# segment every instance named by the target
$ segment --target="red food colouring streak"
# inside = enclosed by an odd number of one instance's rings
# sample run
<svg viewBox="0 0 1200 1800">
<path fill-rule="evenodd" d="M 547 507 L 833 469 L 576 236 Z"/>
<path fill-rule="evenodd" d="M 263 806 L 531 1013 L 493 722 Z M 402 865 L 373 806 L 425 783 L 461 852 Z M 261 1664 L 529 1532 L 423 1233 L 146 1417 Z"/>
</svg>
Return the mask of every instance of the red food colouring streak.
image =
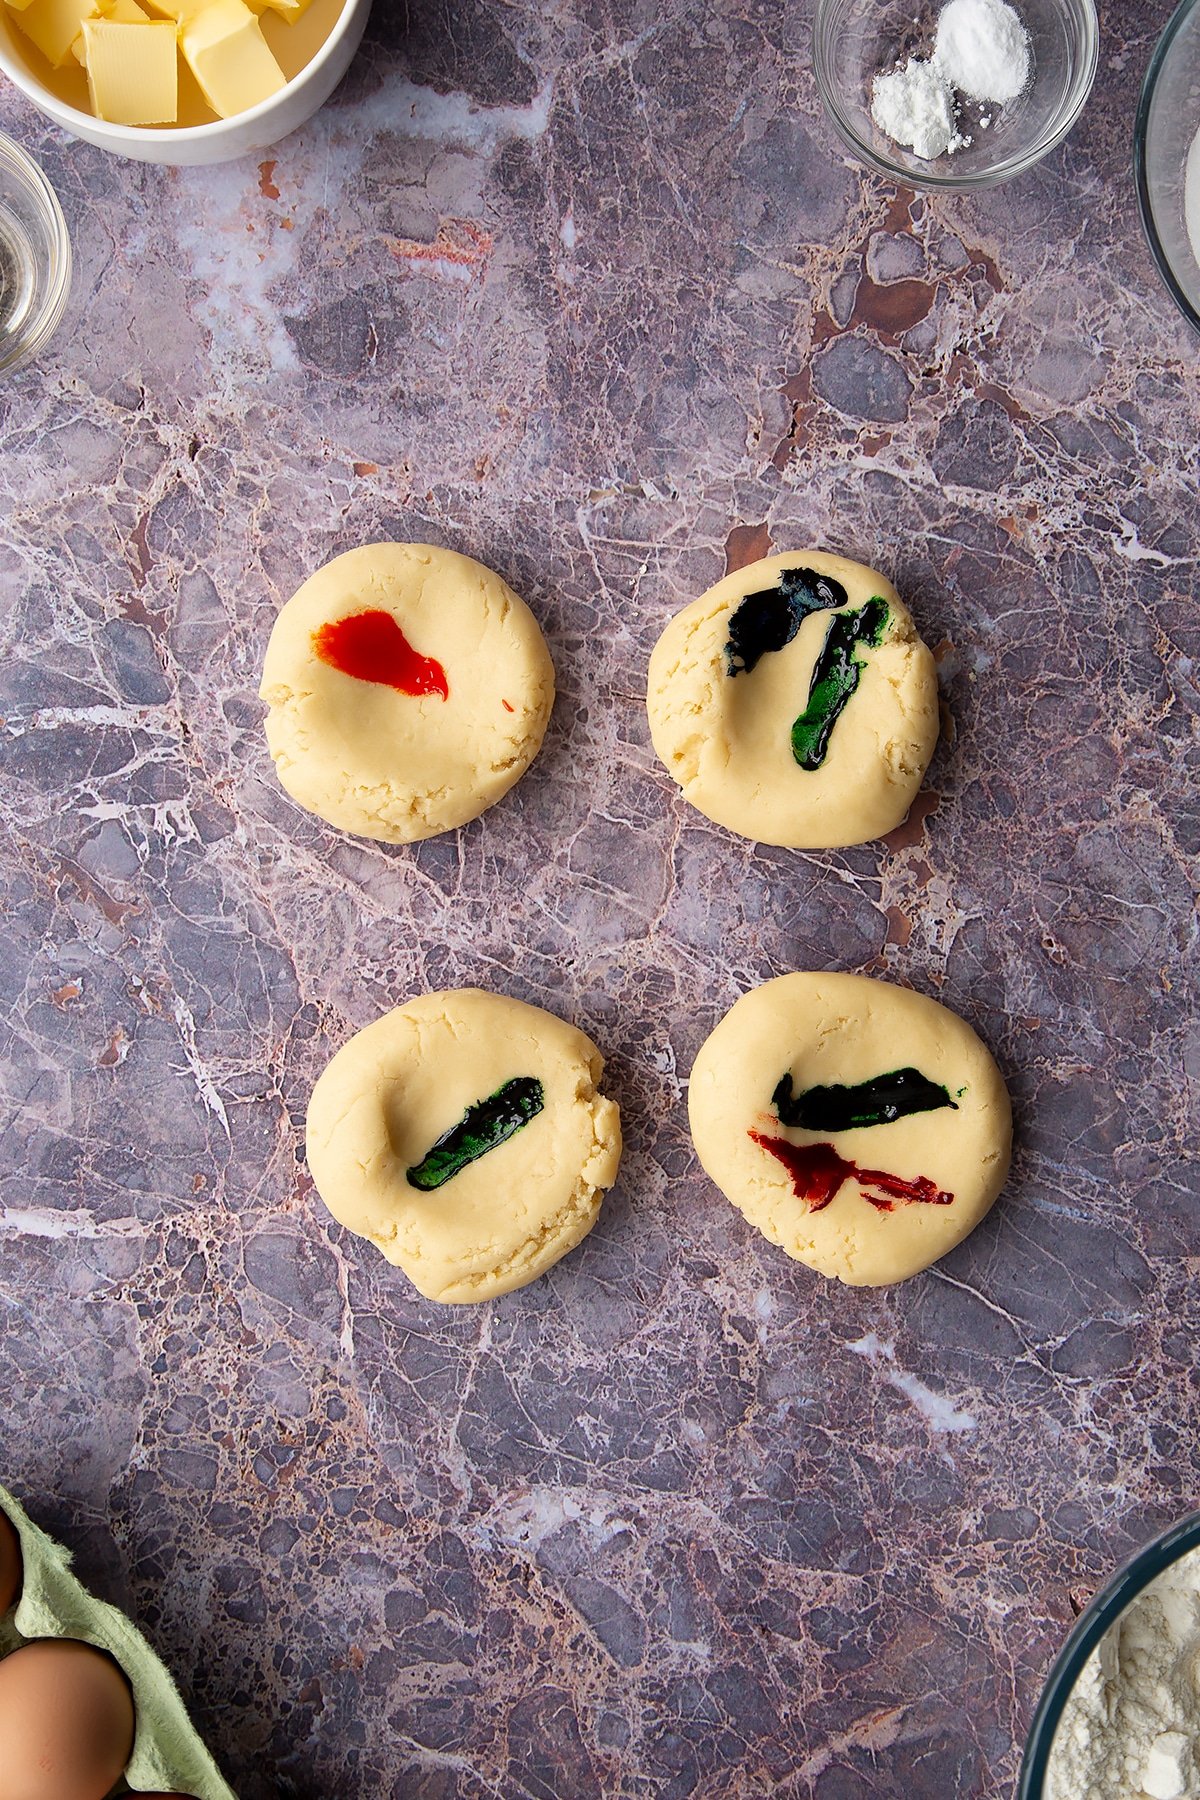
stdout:
<svg viewBox="0 0 1200 1800">
<path fill-rule="evenodd" d="M 441 663 L 416 653 L 391 614 L 381 609 L 368 609 L 325 624 L 312 637 L 317 657 L 340 672 L 362 681 L 389 686 L 410 697 L 433 695 L 448 698 L 448 682 Z"/>
<path fill-rule="evenodd" d="M 504 709 L 511 714 L 515 711 L 514 707 L 506 700 L 502 698 L 501 704 Z"/>
<path fill-rule="evenodd" d="M 778 1159 L 790 1173 L 797 1197 L 808 1202 L 811 1211 L 816 1212 L 827 1206 L 847 1180 L 854 1179 L 859 1183 L 864 1198 L 879 1211 L 891 1212 L 896 1202 L 941 1205 L 953 1204 L 954 1195 L 939 1188 L 927 1177 L 905 1180 L 888 1172 L 863 1168 L 838 1155 L 831 1144 L 819 1142 L 799 1147 L 782 1138 L 768 1136 L 752 1129 L 749 1134 L 753 1141 Z"/>
</svg>

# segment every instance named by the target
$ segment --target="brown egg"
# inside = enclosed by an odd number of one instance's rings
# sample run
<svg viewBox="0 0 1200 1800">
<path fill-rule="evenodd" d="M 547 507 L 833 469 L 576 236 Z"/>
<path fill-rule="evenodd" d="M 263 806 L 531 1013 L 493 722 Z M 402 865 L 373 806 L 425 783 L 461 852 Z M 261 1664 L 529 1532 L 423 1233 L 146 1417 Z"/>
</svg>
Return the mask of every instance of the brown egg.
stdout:
<svg viewBox="0 0 1200 1800">
<path fill-rule="evenodd" d="M 16 1601 L 21 1589 L 23 1570 L 22 1556 L 18 1534 L 5 1513 L 0 1510 L 0 1616 L 4 1615 Z"/>
<path fill-rule="evenodd" d="M 113 1660 L 90 1646 L 71 1639 L 38 1639 L 23 1646 L 0 1661 L 0 1800 L 104 1800 L 128 1761 L 134 1739 L 134 1711 L 129 1684 Z"/>
</svg>

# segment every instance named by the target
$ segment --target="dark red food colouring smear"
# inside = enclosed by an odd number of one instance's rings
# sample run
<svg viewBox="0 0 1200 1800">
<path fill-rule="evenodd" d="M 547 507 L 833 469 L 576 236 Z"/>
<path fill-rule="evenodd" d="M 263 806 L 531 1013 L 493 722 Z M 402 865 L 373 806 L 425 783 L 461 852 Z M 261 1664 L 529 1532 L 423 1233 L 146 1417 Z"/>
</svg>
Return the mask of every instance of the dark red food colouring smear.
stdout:
<svg viewBox="0 0 1200 1800">
<path fill-rule="evenodd" d="M 433 695 L 448 698 L 448 684 L 444 669 L 437 660 L 420 655 L 412 647 L 392 615 L 383 609 L 368 609 L 325 624 L 313 636 L 314 651 L 321 660 L 341 672 L 362 681 L 389 686 L 410 697 Z"/>
<path fill-rule="evenodd" d="M 863 1168 L 840 1156 L 830 1144 L 820 1142 L 802 1146 L 751 1129 L 749 1134 L 753 1141 L 778 1159 L 789 1172 L 797 1197 L 808 1202 L 812 1212 L 819 1212 L 830 1203 L 847 1180 L 856 1179 L 864 1197 L 878 1211 L 891 1212 L 897 1202 L 917 1202 L 935 1205 L 953 1204 L 954 1195 L 937 1188 L 929 1178 L 919 1177 L 909 1181 L 884 1171 Z"/>
</svg>

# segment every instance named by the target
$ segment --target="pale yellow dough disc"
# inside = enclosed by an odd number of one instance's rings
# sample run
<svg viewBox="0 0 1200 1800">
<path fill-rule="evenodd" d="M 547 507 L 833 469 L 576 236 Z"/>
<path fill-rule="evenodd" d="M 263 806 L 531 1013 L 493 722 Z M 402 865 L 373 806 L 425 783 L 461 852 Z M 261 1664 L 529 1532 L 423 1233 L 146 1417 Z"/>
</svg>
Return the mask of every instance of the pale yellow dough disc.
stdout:
<svg viewBox="0 0 1200 1800">
<path fill-rule="evenodd" d="M 807 1266 L 851 1285 L 879 1286 L 899 1282 L 926 1268 L 960 1242 L 986 1215 L 1004 1184 L 1010 1160 L 1011 1116 L 1007 1091 L 990 1053 L 963 1019 L 926 997 L 875 979 L 843 974 L 795 973 L 769 981 L 738 1000 L 699 1050 L 689 1082 L 689 1115 L 699 1160 L 718 1187 L 766 1237 Z M 901 1069 L 914 1069 L 954 1102 L 885 1122 L 834 1130 L 784 1126 L 775 1096 L 782 1076 L 790 1076 L 793 1101 L 815 1088 L 858 1087 Z M 792 1170 L 751 1133 L 802 1151 L 807 1146 L 826 1145 L 832 1157 L 860 1172 L 834 1175 L 838 1191 L 819 1209 L 798 1194 Z M 879 1175 L 951 1201 L 901 1198 L 870 1175 Z M 822 1150 L 801 1161 L 802 1192 L 829 1154 Z M 882 1211 L 864 1196 L 869 1192 L 893 1208 Z"/>
<path fill-rule="evenodd" d="M 428 1298 L 452 1304 L 479 1301 L 516 1289 L 543 1273 L 583 1239 L 599 1215 L 602 1194 L 616 1179 L 622 1146 L 618 1106 L 597 1092 L 604 1061 L 588 1036 L 544 1010 L 475 988 L 431 993 L 409 1001 L 356 1034 L 331 1060 L 313 1090 L 307 1117 L 307 1158 L 318 1191 L 335 1219 L 374 1243 Z M 469 1111 L 514 1081 L 541 1083 L 543 1109 L 430 1192 L 410 1182 L 409 1174 L 426 1166 L 430 1151 Z"/>
<path fill-rule="evenodd" d="M 932 755 L 938 733 L 937 681 L 933 659 L 890 581 L 863 565 L 813 550 L 767 557 L 726 577 L 671 620 L 651 655 L 647 708 L 654 749 L 688 801 L 705 816 L 743 836 L 773 845 L 797 848 L 839 847 L 870 841 L 897 827 L 906 816 Z M 878 645 L 859 644 L 852 655 L 859 668 L 857 686 L 832 726 L 821 766 L 805 769 L 792 753 L 791 726 L 807 707 L 815 667 L 836 614 L 855 612 L 876 597 L 886 603 L 887 619 Z M 754 666 L 730 672 L 730 622 L 747 596 L 779 589 L 781 574 L 799 569 L 832 578 L 846 590 L 846 604 L 810 612 L 786 646 L 764 652 Z"/>
<path fill-rule="evenodd" d="M 451 829 L 476 817 L 506 793 L 526 770 L 541 744 L 554 699 L 554 668 L 535 617 L 499 576 L 466 556 L 428 545 L 379 543 L 346 552 L 318 570 L 280 611 L 269 641 L 259 696 L 269 705 L 266 734 L 280 781 L 302 806 L 349 832 L 392 842 L 411 842 Z M 414 695 L 342 672 L 317 656 L 313 639 L 323 626 L 374 608 L 391 614 L 415 653 L 442 664 L 449 692 Z"/>
</svg>

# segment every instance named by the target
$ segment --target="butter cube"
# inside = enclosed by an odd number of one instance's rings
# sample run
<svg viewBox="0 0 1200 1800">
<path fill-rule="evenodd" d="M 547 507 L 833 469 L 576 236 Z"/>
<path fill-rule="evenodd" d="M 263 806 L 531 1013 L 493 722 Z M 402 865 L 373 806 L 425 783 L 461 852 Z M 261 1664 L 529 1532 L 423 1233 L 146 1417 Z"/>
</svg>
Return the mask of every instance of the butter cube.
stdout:
<svg viewBox="0 0 1200 1800">
<path fill-rule="evenodd" d="M 166 21 L 124 22 L 107 17 L 83 22 L 83 36 L 91 106 L 97 118 L 121 125 L 153 125 L 174 123 L 178 110 L 178 69 L 175 25 Z"/>
<path fill-rule="evenodd" d="M 285 85 L 285 78 L 263 36 L 259 22 L 242 0 L 213 0 L 205 9 L 182 23 L 180 40 L 183 52 L 209 105 L 223 118 L 246 110 L 273 95 Z"/>
<path fill-rule="evenodd" d="M 84 21 L 98 16 L 99 8 L 95 0 L 31 0 L 31 4 L 15 15 L 14 21 L 55 68 L 62 67 L 67 60 Z"/>
<path fill-rule="evenodd" d="M 268 8 L 289 23 L 295 23 L 307 10 L 311 0 L 254 0 L 254 10 L 260 14 Z"/>
<path fill-rule="evenodd" d="M 7 5 L 11 11 L 18 12 L 24 11 L 28 5 L 32 3 L 32 0 L 7 0 Z"/>
<path fill-rule="evenodd" d="M 146 4 L 152 13 L 162 18 L 167 18 L 181 25 L 193 19 L 210 4 L 212 0 L 146 0 Z M 105 0 L 98 0 L 99 4 L 103 5 Z"/>
<path fill-rule="evenodd" d="M 125 23 L 141 23 L 149 17 L 136 0 L 98 0 L 102 17 Z M 81 65 L 85 65 L 85 51 L 82 29 L 72 46 L 72 54 Z"/>
</svg>

